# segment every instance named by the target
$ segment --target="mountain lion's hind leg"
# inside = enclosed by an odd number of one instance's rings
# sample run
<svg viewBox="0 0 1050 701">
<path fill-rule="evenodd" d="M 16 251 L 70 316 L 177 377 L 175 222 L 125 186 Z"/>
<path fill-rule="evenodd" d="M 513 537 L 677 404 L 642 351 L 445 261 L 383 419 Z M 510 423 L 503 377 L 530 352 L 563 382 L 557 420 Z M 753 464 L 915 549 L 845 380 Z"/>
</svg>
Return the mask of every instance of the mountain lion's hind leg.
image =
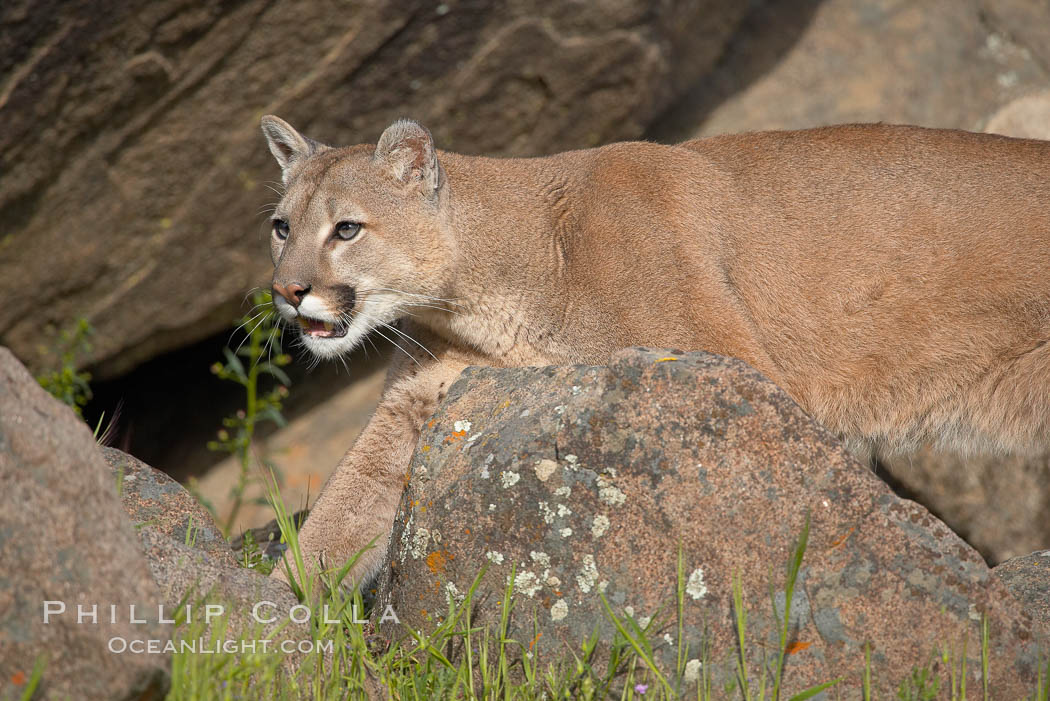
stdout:
<svg viewBox="0 0 1050 701">
<path fill-rule="evenodd" d="M 480 364 L 480 358 L 445 346 L 415 329 L 409 332 L 430 350 L 434 357 L 417 348 L 412 357 L 400 353 L 391 366 L 381 402 L 368 424 L 327 482 L 299 533 L 299 545 L 310 577 L 316 577 L 320 569 L 337 571 L 374 539 L 374 546 L 363 553 L 344 581 L 345 586 L 353 582 L 363 585 L 377 573 L 386 559 L 389 536 L 420 430 L 463 368 L 469 364 Z M 274 577 L 288 581 L 281 563 L 274 570 Z M 287 555 L 287 561 L 295 574 L 291 556 Z"/>
</svg>

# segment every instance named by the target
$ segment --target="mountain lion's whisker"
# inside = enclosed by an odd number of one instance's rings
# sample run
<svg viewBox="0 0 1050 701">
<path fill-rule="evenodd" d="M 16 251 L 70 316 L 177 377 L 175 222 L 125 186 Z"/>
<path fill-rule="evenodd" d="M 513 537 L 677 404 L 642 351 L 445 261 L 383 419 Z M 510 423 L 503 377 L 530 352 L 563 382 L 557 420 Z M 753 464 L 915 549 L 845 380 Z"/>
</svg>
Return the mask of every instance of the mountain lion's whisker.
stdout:
<svg viewBox="0 0 1050 701">
<path fill-rule="evenodd" d="M 245 336 L 234 351 L 235 356 L 244 343 L 261 324 L 265 322 L 267 318 L 275 312 L 273 310 L 268 312 L 262 312 L 262 318 L 247 332 Z"/>
<path fill-rule="evenodd" d="M 357 311 L 357 313 L 389 329 L 402 337 L 418 346 L 435 360 L 438 360 L 434 354 L 421 343 L 408 334 L 386 322 L 383 321 L 363 311 Z"/>
<path fill-rule="evenodd" d="M 378 327 L 373 327 L 373 330 L 383 338 L 392 344 L 407 356 L 420 367 L 423 365 L 410 353 L 394 340 L 390 338 L 380 331 Z M 351 310 L 351 315 L 356 314 L 360 314 L 365 315 L 359 311 Z"/>
<path fill-rule="evenodd" d="M 248 298 L 256 292 L 265 292 L 264 288 L 260 286 L 255 286 L 248 291 L 242 299 L 242 305 L 248 301 Z M 268 304 L 268 302 L 264 302 L 260 304 Z"/>
<path fill-rule="evenodd" d="M 256 314 L 252 315 L 231 331 L 230 335 L 227 340 L 227 346 L 238 331 L 254 321 L 260 316 L 268 313 L 267 310 L 262 310 Z"/>
<path fill-rule="evenodd" d="M 279 338 L 278 331 L 281 327 L 281 323 L 277 323 L 272 326 L 270 334 L 268 335 L 265 343 L 267 351 L 267 362 L 272 364 L 272 353 L 273 347 Z"/>
<path fill-rule="evenodd" d="M 372 288 L 358 290 L 358 294 L 365 294 L 375 292 L 392 292 L 421 298 L 427 301 L 422 302 L 402 301 L 400 303 L 406 306 L 428 308 L 462 316 L 462 312 L 456 310 L 440 304 L 429 304 L 426 302 L 441 302 L 458 306 L 463 306 L 456 301 L 404 292 L 390 288 Z"/>
<path fill-rule="evenodd" d="M 348 376 L 351 374 L 344 355 L 340 354 L 342 355 L 336 356 L 346 371 Z"/>
<path fill-rule="evenodd" d="M 462 298 L 441 298 L 430 295 L 412 293 L 394 288 L 370 288 L 365 290 L 361 290 L 362 293 L 375 291 L 380 292 L 384 291 L 391 292 L 413 297 L 419 297 L 432 302 L 444 302 L 458 305 Z"/>
<path fill-rule="evenodd" d="M 460 316 L 463 316 L 463 313 L 455 310 L 428 304 L 420 303 L 416 303 L 408 302 L 407 305 L 411 307 L 421 307 L 433 309 L 446 312 Z"/>
</svg>

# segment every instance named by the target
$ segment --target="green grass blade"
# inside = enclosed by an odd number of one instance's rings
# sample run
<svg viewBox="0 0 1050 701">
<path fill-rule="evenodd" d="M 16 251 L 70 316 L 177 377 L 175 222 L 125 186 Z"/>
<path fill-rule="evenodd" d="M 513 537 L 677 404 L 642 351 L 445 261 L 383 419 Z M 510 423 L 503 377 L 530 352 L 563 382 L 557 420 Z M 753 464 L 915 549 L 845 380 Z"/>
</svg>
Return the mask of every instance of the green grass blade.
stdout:
<svg viewBox="0 0 1050 701">
<path fill-rule="evenodd" d="M 664 689 L 668 696 L 674 697 L 674 693 L 666 679 L 659 671 L 647 649 L 649 645 L 644 645 L 632 636 L 613 611 L 603 593 L 599 592 L 599 597 L 604 607 L 607 616 L 625 639 L 644 662 L 656 679 Z"/>
<path fill-rule="evenodd" d="M 804 701 L 813 697 L 825 690 L 837 684 L 842 681 L 842 678 L 838 678 L 803 691 L 790 697 L 789 701 Z"/>
<path fill-rule="evenodd" d="M 739 647 L 737 661 L 738 679 L 743 699 L 747 701 L 751 700 L 748 682 L 748 667 L 746 657 L 746 631 L 747 615 L 743 605 L 743 589 L 739 571 L 733 574 L 732 586 L 733 606 L 735 618 L 738 645 Z"/>
<path fill-rule="evenodd" d="M 30 701 L 39 685 L 41 681 L 47 662 L 45 655 L 41 654 L 36 659 L 31 674 L 26 686 L 23 690 L 21 697 L 21 701 Z"/>
</svg>

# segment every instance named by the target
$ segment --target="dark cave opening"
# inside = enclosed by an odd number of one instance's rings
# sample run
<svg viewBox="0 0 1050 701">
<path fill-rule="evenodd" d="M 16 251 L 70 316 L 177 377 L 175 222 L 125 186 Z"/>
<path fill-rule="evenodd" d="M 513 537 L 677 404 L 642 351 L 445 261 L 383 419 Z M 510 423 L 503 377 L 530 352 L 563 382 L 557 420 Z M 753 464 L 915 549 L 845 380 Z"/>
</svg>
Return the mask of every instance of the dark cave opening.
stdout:
<svg viewBox="0 0 1050 701">
<path fill-rule="evenodd" d="M 116 426 L 108 443 L 129 453 L 181 481 L 203 474 L 227 454 L 208 450 L 207 444 L 222 426 L 222 419 L 245 406 L 245 391 L 240 385 L 219 379 L 209 370 L 213 364 L 223 359 L 223 349 L 240 341 L 228 329 L 192 345 L 155 357 L 122 376 L 91 384 L 93 398 L 84 410 L 85 419 L 93 429 L 101 420 L 103 428 L 116 416 Z M 374 345 L 367 343 L 347 358 L 345 369 L 342 363 L 322 363 L 311 369 L 311 362 L 301 351 L 285 348 L 294 361 L 284 368 L 292 381 L 282 412 L 286 419 L 291 420 L 372 372 L 387 359 L 389 349 L 380 339 Z M 277 429 L 271 422 L 262 422 L 257 429 L 257 436 L 265 437 Z M 262 390 L 271 387 L 274 381 L 268 377 L 259 382 Z"/>
</svg>

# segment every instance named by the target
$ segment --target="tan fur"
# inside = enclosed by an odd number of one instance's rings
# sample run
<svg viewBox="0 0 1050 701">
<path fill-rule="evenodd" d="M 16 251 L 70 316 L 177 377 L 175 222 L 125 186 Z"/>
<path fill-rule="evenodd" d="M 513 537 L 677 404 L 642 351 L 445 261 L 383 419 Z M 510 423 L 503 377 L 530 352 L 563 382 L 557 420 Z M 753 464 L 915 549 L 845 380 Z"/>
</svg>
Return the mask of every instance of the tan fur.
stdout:
<svg viewBox="0 0 1050 701">
<path fill-rule="evenodd" d="M 629 142 L 535 159 L 488 159 L 434 151 L 428 131 L 409 121 L 388 128 L 378 146 L 331 149 L 306 140 L 282 121 L 267 116 L 263 125 L 289 186 L 275 214 L 291 225 L 287 243 L 274 239 L 275 284 L 306 283 L 326 311 L 338 307 L 334 285 L 357 288 L 354 332 L 342 341 L 305 339 L 319 355 L 348 351 L 371 328 L 412 315 L 408 332 L 434 353 L 436 360 L 388 329 L 384 331 L 417 357 L 397 363 L 377 415 L 332 477 L 301 533 L 308 555 L 326 554 L 325 565 L 338 565 L 375 536 L 388 534 L 417 432 L 442 391 L 464 365 L 602 364 L 613 350 L 635 345 L 700 349 L 744 359 L 782 386 L 817 420 L 844 437 L 903 449 L 928 441 L 962 450 L 1024 450 L 1047 446 L 1050 424 L 1050 142 L 899 126 L 859 125 L 717 137 L 671 146 Z M 330 231 L 341 219 L 362 222 L 362 234 L 354 241 L 331 240 Z M 383 548 L 353 573 L 359 579 L 377 569 Z"/>
</svg>

